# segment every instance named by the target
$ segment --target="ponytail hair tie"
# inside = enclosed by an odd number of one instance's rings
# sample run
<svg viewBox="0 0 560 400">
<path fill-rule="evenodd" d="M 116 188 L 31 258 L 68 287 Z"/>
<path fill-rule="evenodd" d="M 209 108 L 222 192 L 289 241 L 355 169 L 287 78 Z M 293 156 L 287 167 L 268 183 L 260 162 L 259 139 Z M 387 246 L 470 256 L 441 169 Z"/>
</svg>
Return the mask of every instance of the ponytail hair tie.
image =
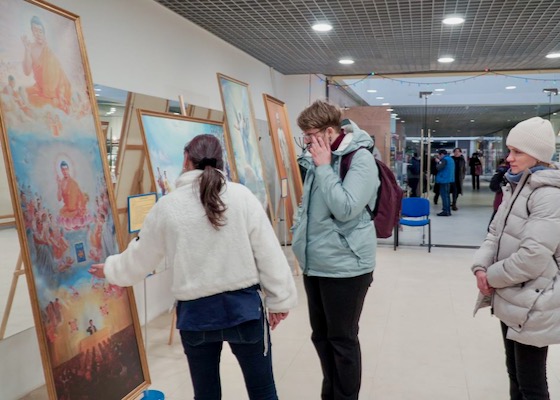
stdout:
<svg viewBox="0 0 560 400">
<path fill-rule="evenodd" d="M 208 158 L 204 157 L 198 164 L 196 168 L 196 169 L 203 170 L 208 166 L 213 167 L 211 168 L 216 168 L 217 164 L 217 162 L 216 158 Z"/>
</svg>

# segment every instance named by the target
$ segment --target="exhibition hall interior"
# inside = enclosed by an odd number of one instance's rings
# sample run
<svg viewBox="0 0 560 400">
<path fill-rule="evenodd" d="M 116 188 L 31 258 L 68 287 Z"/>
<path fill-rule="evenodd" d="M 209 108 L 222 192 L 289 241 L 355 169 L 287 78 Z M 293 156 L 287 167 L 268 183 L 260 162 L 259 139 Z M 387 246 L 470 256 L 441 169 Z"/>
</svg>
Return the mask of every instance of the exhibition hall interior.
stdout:
<svg viewBox="0 0 560 400">
<path fill-rule="evenodd" d="M 495 194 L 488 185 L 501 161 L 509 155 L 505 139 L 516 124 L 534 116 L 549 120 L 555 133 L 560 135 L 560 2 L 540 0 L 483 1 L 231 0 L 200 1 L 192 0 L 6 0 L 0 1 L 0 129 L 3 159 L 0 181 L 0 400 L 147 399 L 191 399 L 195 395 L 175 316 L 175 300 L 170 290 L 174 275 L 163 259 L 143 281 L 127 290 L 92 278 L 87 268 L 124 248 L 140 234 L 143 218 L 159 198 L 174 190 L 183 167 L 183 146 L 201 132 L 219 137 L 224 149 L 226 178 L 247 185 L 263 206 L 291 268 L 299 303 L 271 334 L 272 363 L 279 399 L 302 400 L 321 399 L 322 368 L 313 344 L 302 271 L 291 248 L 292 231 L 304 184 L 297 161 L 307 147 L 296 121 L 300 112 L 317 100 L 327 100 L 374 139 L 374 155 L 391 169 L 406 199 L 416 193 L 429 201 L 429 226 L 398 225 L 392 236 L 377 239 L 376 267 L 358 325 L 363 367 L 359 400 L 492 400 L 508 398 L 509 385 L 499 320 L 486 309 L 473 316 L 478 290 L 471 268 L 475 252 L 485 239 L 494 210 Z M 440 216 L 443 200 L 434 194 L 432 160 L 442 148 L 450 153 L 459 148 L 466 167 L 461 193 L 449 218 Z M 224 345 L 220 367 L 223 400 L 248 399 L 242 372 L 230 348 Z M 560 348 L 551 345 L 548 355 L 548 383 L 551 399 L 560 398 Z M 427 175 L 413 189 L 409 179 L 413 156 Z M 553 161 L 560 161 L 558 137 Z M 481 167 L 469 167 L 475 158 Z"/>
</svg>

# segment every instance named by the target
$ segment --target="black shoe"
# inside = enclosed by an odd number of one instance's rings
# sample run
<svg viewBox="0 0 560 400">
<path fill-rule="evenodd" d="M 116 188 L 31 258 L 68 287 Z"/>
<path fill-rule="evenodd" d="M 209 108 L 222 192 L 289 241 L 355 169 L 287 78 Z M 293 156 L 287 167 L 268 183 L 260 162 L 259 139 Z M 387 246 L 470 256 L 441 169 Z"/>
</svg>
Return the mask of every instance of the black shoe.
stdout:
<svg viewBox="0 0 560 400">
<path fill-rule="evenodd" d="M 459 208 L 455 205 L 452 205 L 451 207 L 453 211 L 457 211 L 458 209 Z"/>
<path fill-rule="evenodd" d="M 442 211 L 443 212 L 438 213 L 437 216 L 451 216 L 451 213 L 446 213 Z"/>
</svg>

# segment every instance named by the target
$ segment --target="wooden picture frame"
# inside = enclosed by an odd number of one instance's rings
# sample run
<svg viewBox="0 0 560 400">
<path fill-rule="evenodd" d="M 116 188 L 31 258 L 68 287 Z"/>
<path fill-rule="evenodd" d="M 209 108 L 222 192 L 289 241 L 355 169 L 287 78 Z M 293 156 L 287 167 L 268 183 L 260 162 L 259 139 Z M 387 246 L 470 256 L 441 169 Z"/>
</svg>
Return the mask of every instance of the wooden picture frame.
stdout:
<svg viewBox="0 0 560 400">
<path fill-rule="evenodd" d="M 237 181 L 248 187 L 259 200 L 274 222 L 272 204 L 266 183 L 264 164 L 259 143 L 259 139 L 248 84 L 219 73 L 217 75 L 224 113 L 224 117 L 230 150 L 231 162 L 237 174 Z"/>
<path fill-rule="evenodd" d="M 269 129 L 271 137 L 278 175 L 280 182 L 287 178 L 288 186 L 288 194 L 285 200 L 286 214 L 285 216 L 288 230 L 293 224 L 294 212 L 302 198 L 303 190 L 303 185 L 299 169 L 295 147 L 295 143 L 291 131 L 285 103 L 267 94 L 262 93 L 267 115 Z"/>
<path fill-rule="evenodd" d="M 196 136 L 202 134 L 210 134 L 217 137 L 222 144 L 224 159 L 224 168 L 229 180 L 236 180 L 236 174 L 230 164 L 229 147 L 223 123 L 196 118 L 166 113 L 156 112 L 138 109 L 137 113 L 141 130 L 141 134 L 149 167 L 153 191 L 157 192 L 158 198 L 175 189 L 175 181 L 182 174 L 184 146 Z"/>
<path fill-rule="evenodd" d="M 136 398 L 151 382 L 132 288 L 120 288 L 92 276 L 88 270 L 92 264 L 101 262 L 124 246 L 115 220 L 117 216 L 110 176 L 107 164 L 106 139 L 102 134 L 79 16 L 39 0 L 3 0 L 0 4 L 0 59 L 3 63 L 0 74 L 0 123 L 4 155 L 33 312 L 49 400 L 70 398 L 118 400 Z"/>
</svg>

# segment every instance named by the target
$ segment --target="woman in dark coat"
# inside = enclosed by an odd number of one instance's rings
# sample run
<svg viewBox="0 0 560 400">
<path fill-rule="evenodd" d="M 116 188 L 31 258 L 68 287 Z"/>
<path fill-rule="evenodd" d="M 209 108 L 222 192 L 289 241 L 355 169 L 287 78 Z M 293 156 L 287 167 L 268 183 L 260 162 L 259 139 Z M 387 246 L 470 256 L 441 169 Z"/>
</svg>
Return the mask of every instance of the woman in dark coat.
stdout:
<svg viewBox="0 0 560 400">
<path fill-rule="evenodd" d="M 469 161 L 470 173 L 472 177 L 472 186 L 473 190 L 479 190 L 480 188 L 480 176 L 482 173 L 482 164 L 479 158 L 478 157 L 478 153 L 473 153 L 471 158 Z"/>
</svg>

